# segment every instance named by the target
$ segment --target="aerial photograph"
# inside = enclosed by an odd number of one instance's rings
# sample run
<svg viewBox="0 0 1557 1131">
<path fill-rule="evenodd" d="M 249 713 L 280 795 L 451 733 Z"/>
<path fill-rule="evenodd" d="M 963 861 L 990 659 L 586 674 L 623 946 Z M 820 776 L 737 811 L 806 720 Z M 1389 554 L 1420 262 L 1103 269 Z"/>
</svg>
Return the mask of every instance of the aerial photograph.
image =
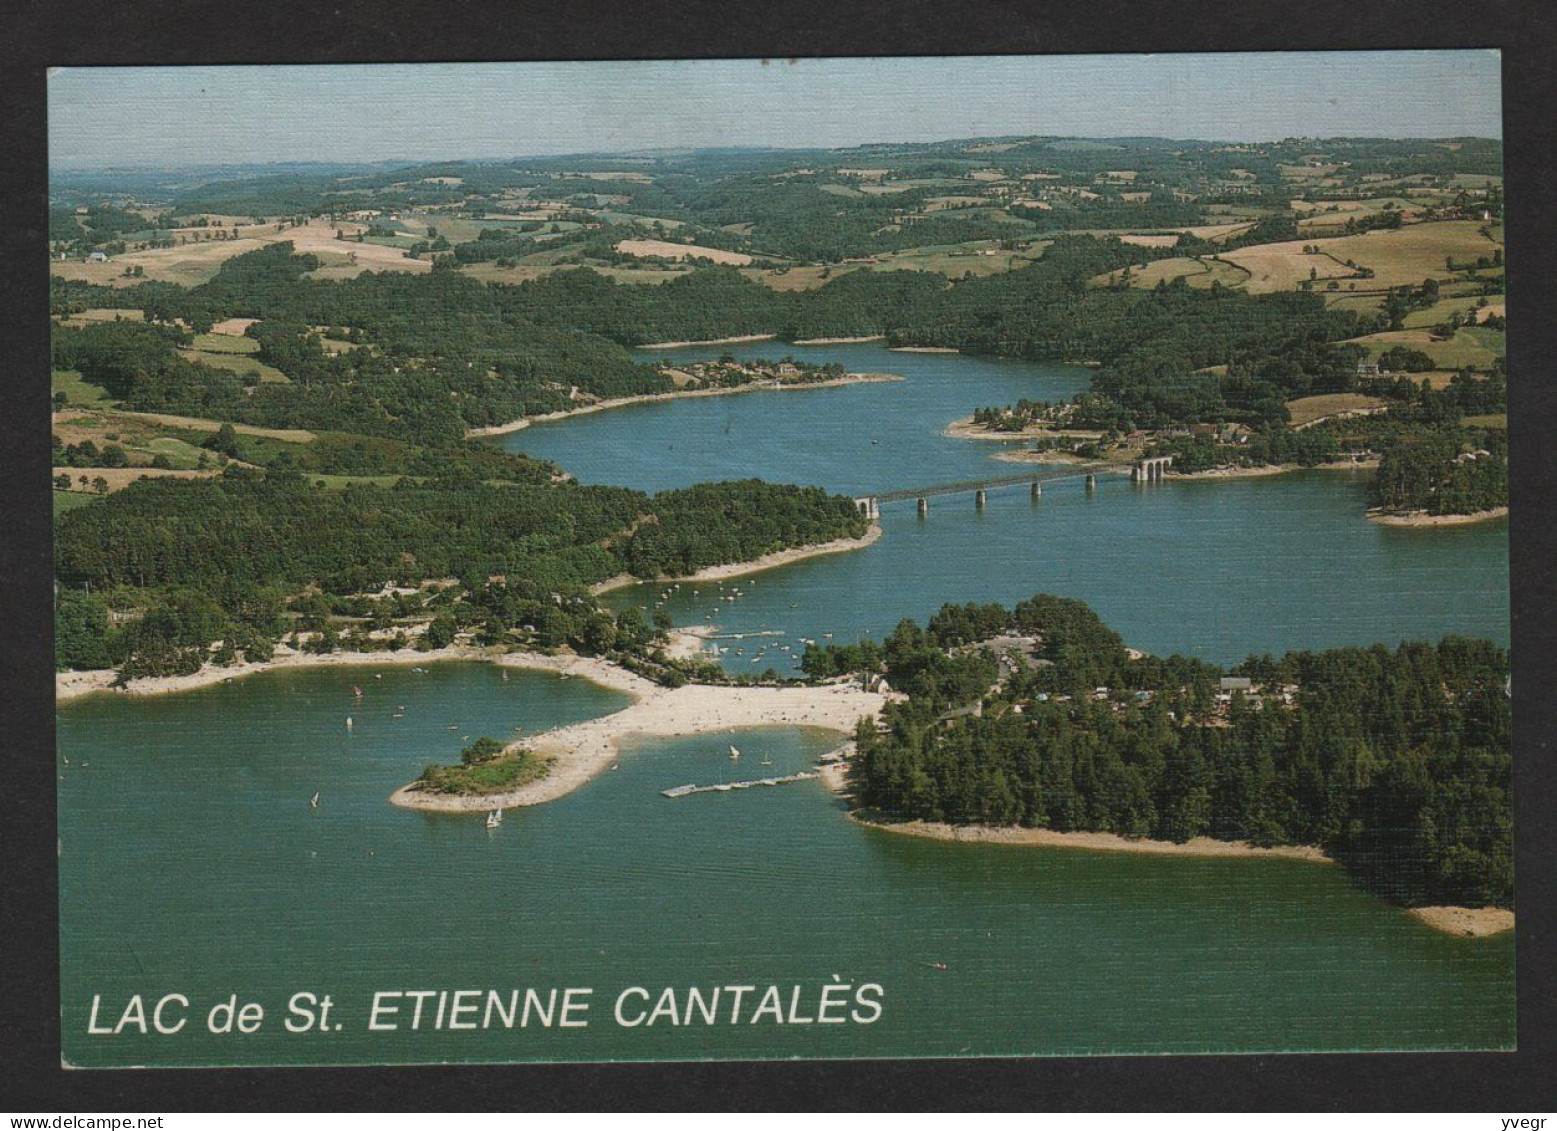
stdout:
<svg viewBox="0 0 1557 1131">
<path fill-rule="evenodd" d="M 1513 1049 L 1516 1043 L 1502 96 L 1495 50 L 59 69 L 49 74 L 48 236 L 62 1063 L 78 1068 L 891 1058 Z"/>
</svg>

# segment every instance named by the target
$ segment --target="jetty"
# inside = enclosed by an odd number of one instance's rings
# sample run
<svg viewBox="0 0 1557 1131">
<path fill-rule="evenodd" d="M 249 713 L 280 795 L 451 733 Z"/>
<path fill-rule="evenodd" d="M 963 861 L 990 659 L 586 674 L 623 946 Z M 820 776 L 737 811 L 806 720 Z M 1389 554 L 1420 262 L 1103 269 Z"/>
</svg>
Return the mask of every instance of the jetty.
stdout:
<svg viewBox="0 0 1557 1131">
<path fill-rule="evenodd" d="M 802 771 L 783 776 L 706 785 L 686 784 L 661 791 L 663 796 L 670 798 L 677 798 L 698 793 L 725 792 L 763 786 L 774 786 L 815 779 L 820 775 L 813 771 Z"/>
</svg>

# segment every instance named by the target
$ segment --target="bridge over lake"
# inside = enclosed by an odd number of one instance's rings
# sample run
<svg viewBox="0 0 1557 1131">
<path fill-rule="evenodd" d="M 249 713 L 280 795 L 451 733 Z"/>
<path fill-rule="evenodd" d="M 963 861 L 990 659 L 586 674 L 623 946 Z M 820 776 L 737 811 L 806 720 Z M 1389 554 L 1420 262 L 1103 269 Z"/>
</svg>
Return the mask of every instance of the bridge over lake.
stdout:
<svg viewBox="0 0 1557 1131">
<path fill-rule="evenodd" d="M 933 497 L 973 493 L 977 507 L 985 506 L 988 490 L 1029 484 L 1032 498 L 1040 497 L 1044 483 L 1085 477 L 1087 489 L 1093 489 L 1098 474 L 1127 474 L 1136 482 L 1160 481 L 1173 457 L 1159 457 L 1130 463 L 1096 461 L 1035 468 L 1025 473 L 906 488 L 897 488 L 854 499 L 857 506 L 868 518 L 879 517 L 880 504 L 916 499 L 920 514 L 928 513 L 928 500 Z"/>
</svg>

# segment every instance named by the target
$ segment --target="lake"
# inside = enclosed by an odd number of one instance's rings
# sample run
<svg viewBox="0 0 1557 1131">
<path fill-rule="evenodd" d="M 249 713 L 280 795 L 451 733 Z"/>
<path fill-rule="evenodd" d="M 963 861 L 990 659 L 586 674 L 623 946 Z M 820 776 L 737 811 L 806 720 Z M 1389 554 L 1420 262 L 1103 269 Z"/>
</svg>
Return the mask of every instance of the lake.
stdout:
<svg viewBox="0 0 1557 1131">
<path fill-rule="evenodd" d="M 454 662 L 427 667 L 297 668 L 160 698 L 87 697 L 58 711 L 64 1056 L 74 1065 L 345 1063 L 1500 1048 L 1514 1044 L 1514 940 L 1448 938 L 1354 888 L 1337 868 L 1286 860 L 1192 859 L 923 841 L 857 826 L 819 782 L 667 800 L 660 789 L 729 774 L 724 736 L 633 742 L 614 769 L 553 804 L 509 812 L 503 824 L 392 809 L 387 794 L 482 733 L 505 739 L 620 709 L 626 697 L 579 680 Z M 1041 590 L 1086 599 L 1134 646 L 1231 662 L 1247 653 L 1469 633 L 1508 642 L 1506 525 L 1403 531 L 1366 522 L 1362 476 L 1314 472 L 1259 479 L 1138 486 L 1106 477 L 1090 495 L 1077 483 L 993 493 L 983 513 L 965 496 L 934 500 L 923 522 L 910 503 L 886 507 L 876 545 L 726 583 L 726 589 L 684 585 L 665 603 L 679 623 L 715 623 L 722 632 L 764 632 L 722 658 L 734 668 L 786 670 L 802 637 L 885 635 L 902 616 L 922 620 L 944 601 L 1016 601 Z M 861 493 L 1014 472 L 990 444 L 947 439 L 941 429 L 978 406 L 1063 396 L 1086 386 L 1085 370 L 850 346 L 757 345 L 729 348 L 739 356 L 796 356 L 905 375 L 905 382 L 661 402 L 534 426 L 501 442 L 555 460 L 583 480 L 661 489 L 711 479 L 757 476 Z M 367 1029 L 375 992 L 589 988 L 586 1027 Z M 778 985 L 792 1022 L 620 1025 L 612 1009 L 622 991 Z M 188 997 L 190 1022 L 174 1035 L 88 1034 L 93 998 L 110 1029 L 131 995 Z M 773 727 L 731 738 L 778 775 L 806 768 L 837 739 L 817 730 Z M 881 1015 L 871 1023 L 805 1024 L 826 985 L 881 986 Z M 300 992 L 331 996 L 339 1031 L 287 1033 L 287 1001 Z M 207 1012 L 233 995 L 266 1011 L 255 1033 L 208 1033 Z M 663 586 L 612 595 L 651 608 Z M 722 348 L 652 353 L 665 359 L 719 356 Z"/>
</svg>

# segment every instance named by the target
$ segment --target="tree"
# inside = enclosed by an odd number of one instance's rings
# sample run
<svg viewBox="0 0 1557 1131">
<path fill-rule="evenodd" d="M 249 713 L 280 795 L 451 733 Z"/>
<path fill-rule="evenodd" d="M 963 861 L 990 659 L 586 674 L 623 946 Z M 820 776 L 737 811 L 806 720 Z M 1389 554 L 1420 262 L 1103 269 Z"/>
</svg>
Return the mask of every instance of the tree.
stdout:
<svg viewBox="0 0 1557 1131">
<path fill-rule="evenodd" d="M 452 617 L 445 613 L 439 613 L 430 623 L 422 638 L 427 650 L 435 650 L 449 647 L 454 641 L 458 629 Z"/>
<path fill-rule="evenodd" d="M 462 750 L 461 760 L 464 765 L 468 766 L 491 760 L 502 753 L 504 749 L 503 743 L 489 736 L 481 736 Z"/>
<path fill-rule="evenodd" d="M 231 423 L 224 422 L 213 435 L 206 440 L 203 446 L 212 451 L 230 458 L 238 458 L 240 453 L 236 431 Z"/>
</svg>

